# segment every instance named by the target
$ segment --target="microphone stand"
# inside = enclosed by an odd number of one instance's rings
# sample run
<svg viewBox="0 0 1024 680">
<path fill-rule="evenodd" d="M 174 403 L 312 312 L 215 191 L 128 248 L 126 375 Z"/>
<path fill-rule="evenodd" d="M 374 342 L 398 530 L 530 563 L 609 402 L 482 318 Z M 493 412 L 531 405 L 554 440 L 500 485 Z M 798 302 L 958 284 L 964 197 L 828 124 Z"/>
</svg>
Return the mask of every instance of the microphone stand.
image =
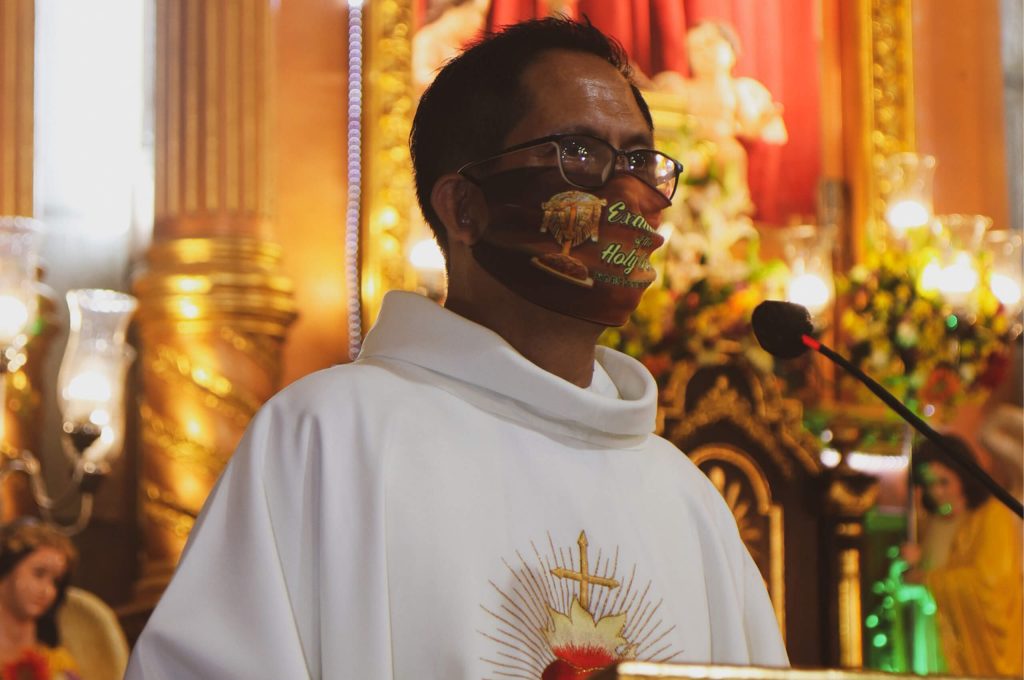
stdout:
<svg viewBox="0 0 1024 680">
<path fill-rule="evenodd" d="M 1024 518 L 1024 506 L 1005 489 L 1000 485 L 972 459 L 946 445 L 943 437 L 875 381 L 846 359 L 805 332 L 800 339 L 805 346 L 821 354 L 842 367 L 857 378 L 885 403 L 907 421 L 919 432 L 935 444 L 955 463 L 968 474 L 979 480 L 994 496 L 1019 517 Z"/>
<path fill-rule="evenodd" d="M 906 487 L 907 491 L 907 542 L 917 544 L 918 540 L 918 506 L 916 496 L 916 487 L 913 474 L 908 474 Z M 909 427 L 904 426 L 904 434 L 901 449 L 909 462 L 909 471 L 912 472 L 913 461 L 912 448 L 913 434 Z"/>
</svg>

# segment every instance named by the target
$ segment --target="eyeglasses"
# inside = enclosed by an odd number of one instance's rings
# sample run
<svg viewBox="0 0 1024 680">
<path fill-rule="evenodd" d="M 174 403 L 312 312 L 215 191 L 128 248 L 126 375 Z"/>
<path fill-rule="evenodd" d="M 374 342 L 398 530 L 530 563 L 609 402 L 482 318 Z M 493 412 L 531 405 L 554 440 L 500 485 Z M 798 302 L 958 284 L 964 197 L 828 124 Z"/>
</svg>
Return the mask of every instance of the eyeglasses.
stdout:
<svg viewBox="0 0 1024 680">
<path fill-rule="evenodd" d="M 546 146 L 555 150 L 558 166 L 564 180 L 571 185 L 585 189 L 596 189 L 604 186 L 616 171 L 632 175 L 650 186 L 671 201 L 676 190 L 679 176 L 683 170 L 682 164 L 665 154 L 653 149 L 621 150 L 596 137 L 578 134 L 560 134 L 543 137 L 510 147 L 494 157 L 469 163 L 460 168 L 458 173 L 472 179 L 480 179 L 490 174 L 485 170 L 488 164 L 498 164 L 508 155 Z"/>
</svg>

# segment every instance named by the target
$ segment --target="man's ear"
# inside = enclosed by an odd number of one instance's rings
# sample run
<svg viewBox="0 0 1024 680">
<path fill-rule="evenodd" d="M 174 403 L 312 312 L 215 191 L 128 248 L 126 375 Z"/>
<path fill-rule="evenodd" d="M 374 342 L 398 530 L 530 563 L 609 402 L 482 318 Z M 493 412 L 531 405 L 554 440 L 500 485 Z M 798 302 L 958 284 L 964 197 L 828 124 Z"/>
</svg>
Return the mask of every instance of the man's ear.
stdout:
<svg viewBox="0 0 1024 680">
<path fill-rule="evenodd" d="M 488 212 L 483 193 L 478 186 L 463 176 L 452 173 L 441 176 L 435 183 L 431 193 L 431 205 L 447 230 L 449 243 L 456 242 L 471 246 L 479 240 L 487 226 Z"/>
</svg>

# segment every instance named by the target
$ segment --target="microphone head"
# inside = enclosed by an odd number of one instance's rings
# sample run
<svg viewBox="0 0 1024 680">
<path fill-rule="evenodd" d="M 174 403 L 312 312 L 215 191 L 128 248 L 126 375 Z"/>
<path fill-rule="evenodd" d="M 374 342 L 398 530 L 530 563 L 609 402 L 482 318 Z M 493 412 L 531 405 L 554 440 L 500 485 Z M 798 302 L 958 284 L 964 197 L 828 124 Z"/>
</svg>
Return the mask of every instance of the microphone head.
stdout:
<svg viewBox="0 0 1024 680">
<path fill-rule="evenodd" d="M 774 356 L 783 359 L 792 359 L 801 355 L 809 348 L 803 343 L 802 335 L 812 335 L 813 327 L 810 312 L 804 307 L 794 303 L 766 299 L 755 308 L 752 317 L 752 324 L 755 335 L 761 347 Z"/>
</svg>

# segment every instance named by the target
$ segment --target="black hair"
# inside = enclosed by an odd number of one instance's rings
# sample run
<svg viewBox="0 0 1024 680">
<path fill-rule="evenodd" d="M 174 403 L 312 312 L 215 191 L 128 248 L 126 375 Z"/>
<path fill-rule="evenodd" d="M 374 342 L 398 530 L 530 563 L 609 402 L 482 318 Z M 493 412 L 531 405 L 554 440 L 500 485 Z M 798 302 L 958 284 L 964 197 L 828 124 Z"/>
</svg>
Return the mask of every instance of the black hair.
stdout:
<svg viewBox="0 0 1024 680">
<path fill-rule="evenodd" d="M 529 102 L 520 82 L 523 71 L 545 51 L 557 49 L 593 54 L 615 67 L 628 82 L 641 113 L 652 130 L 653 123 L 649 108 L 631 77 L 632 72 L 625 52 L 617 42 L 593 26 L 586 17 L 581 23 L 560 16 L 521 22 L 485 36 L 445 64 L 420 99 L 410 135 L 410 150 L 414 168 L 417 197 L 423 214 L 443 251 L 447 253 L 447 237 L 445 228 L 429 202 L 433 186 L 442 175 L 453 172 L 466 163 L 498 154 L 503 150 L 505 138 L 527 111 Z"/>
<path fill-rule="evenodd" d="M 0 529 L 0 580 L 4 579 L 24 560 L 41 547 L 51 547 L 65 553 L 67 557 L 67 567 L 63 575 L 56 585 L 57 593 L 53 603 L 36 621 L 36 637 L 39 642 L 51 648 L 60 646 L 60 637 L 57 625 L 57 612 L 65 600 L 67 588 L 70 582 L 72 566 L 76 558 L 76 552 L 69 539 L 53 527 L 33 518 L 16 520 Z"/>
<path fill-rule="evenodd" d="M 967 474 L 943 452 L 939 446 L 930 440 L 922 439 L 914 446 L 912 457 L 913 466 L 912 477 L 914 483 L 924 488 L 926 482 L 922 468 L 927 463 L 937 463 L 943 465 L 959 478 L 968 508 L 976 509 L 991 497 L 991 492 L 979 481 Z M 942 435 L 943 443 L 969 459 L 975 459 L 975 455 L 966 441 L 955 435 Z M 928 512 L 936 515 L 939 511 L 939 507 L 926 491 L 922 496 L 923 505 Z"/>
</svg>

